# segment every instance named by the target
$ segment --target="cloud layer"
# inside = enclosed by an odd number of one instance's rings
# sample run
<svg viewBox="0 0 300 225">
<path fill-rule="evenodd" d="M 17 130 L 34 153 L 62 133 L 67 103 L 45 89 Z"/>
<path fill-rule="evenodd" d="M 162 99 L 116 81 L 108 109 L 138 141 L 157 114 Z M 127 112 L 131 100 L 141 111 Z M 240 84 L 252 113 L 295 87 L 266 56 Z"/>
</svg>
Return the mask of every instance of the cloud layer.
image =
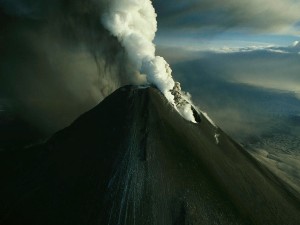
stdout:
<svg viewBox="0 0 300 225">
<path fill-rule="evenodd" d="M 207 53 L 209 57 L 213 58 L 214 61 L 218 61 L 220 64 L 220 69 L 219 74 L 232 82 L 235 82 L 264 88 L 275 89 L 279 91 L 284 91 L 293 93 L 298 97 L 300 94 L 300 79 L 299 75 L 300 67 L 299 63 L 300 57 L 300 49 L 297 41 L 291 45 L 286 47 L 256 47 L 254 46 L 246 48 L 238 48 L 234 49 L 230 48 L 224 49 L 219 52 L 211 53 Z"/>
<path fill-rule="evenodd" d="M 300 2 L 293 0 L 267 0 L 263 1 L 259 0 L 254 0 L 250 1 L 244 0 L 231 0 L 227 1 L 217 0 L 185 0 L 187 1 L 171 0 L 167 1 L 161 0 L 154 0 L 154 4 L 158 10 L 159 20 L 159 25 L 164 28 L 177 29 L 202 30 L 206 31 L 211 30 L 221 30 L 235 27 L 245 30 L 250 30 L 258 32 L 271 32 L 295 31 L 293 25 L 300 21 Z"/>
</svg>

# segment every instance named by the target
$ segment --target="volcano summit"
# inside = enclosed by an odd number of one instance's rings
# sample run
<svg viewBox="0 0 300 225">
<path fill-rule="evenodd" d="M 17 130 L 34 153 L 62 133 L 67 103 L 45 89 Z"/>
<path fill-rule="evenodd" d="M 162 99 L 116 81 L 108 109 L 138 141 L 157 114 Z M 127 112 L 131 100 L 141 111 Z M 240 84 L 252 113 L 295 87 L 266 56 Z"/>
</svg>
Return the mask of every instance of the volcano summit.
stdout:
<svg viewBox="0 0 300 225">
<path fill-rule="evenodd" d="M 126 225 L 182 225 L 187 224 L 192 225 L 231 224 L 294 225 L 299 224 L 300 218 L 299 196 L 254 159 L 243 149 L 218 128 L 213 125 L 202 115 L 200 123 L 193 123 L 186 120 L 175 110 L 161 92 L 151 87 L 124 86 L 116 91 L 97 106 L 81 116 L 70 126 L 58 132 L 44 144 L 39 145 L 16 151 L 1 152 L 0 161 L 0 174 L 2 182 L 0 189 L 0 225 L 11 225 L 29 224 L 34 225 Z"/>
</svg>

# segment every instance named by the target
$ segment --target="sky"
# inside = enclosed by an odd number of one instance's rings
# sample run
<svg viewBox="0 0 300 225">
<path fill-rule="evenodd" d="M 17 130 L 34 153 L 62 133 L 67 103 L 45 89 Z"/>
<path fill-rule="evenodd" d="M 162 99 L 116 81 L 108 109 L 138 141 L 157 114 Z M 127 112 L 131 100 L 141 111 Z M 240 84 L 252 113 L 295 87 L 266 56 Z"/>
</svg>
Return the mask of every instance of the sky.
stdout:
<svg viewBox="0 0 300 225">
<path fill-rule="evenodd" d="M 159 29 L 158 34 L 156 39 L 158 44 L 168 44 L 182 46 L 188 48 L 205 49 L 225 47 L 244 47 L 252 45 L 265 46 L 273 45 L 280 46 L 287 46 L 299 39 L 299 35 L 300 15 L 299 17 L 300 3 L 298 0 L 255 0 L 251 1 L 241 0 L 229 0 L 225 1 L 217 0 L 192 0 L 182 1 L 176 0 L 170 1 L 154 0 L 154 6 L 157 8 Z"/>
</svg>

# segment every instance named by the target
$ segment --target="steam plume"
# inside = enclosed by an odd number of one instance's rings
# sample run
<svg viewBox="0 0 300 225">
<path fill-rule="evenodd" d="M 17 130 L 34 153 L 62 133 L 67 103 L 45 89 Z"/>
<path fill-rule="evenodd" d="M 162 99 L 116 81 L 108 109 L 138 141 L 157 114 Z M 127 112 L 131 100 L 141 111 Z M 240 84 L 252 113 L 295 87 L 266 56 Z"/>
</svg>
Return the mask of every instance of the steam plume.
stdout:
<svg viewBox="0 0 300 225">
<path fill-rule="evenodd" d="M 175 86 L 175 83 L 172 77 L 172 71 L 169 65 L 163 57 L 157 56 L 155 54 L 155 46 L 153 42 L 157 28 L 156 14 L 151 1 L 149 0 L 112 0 L 106 13 L 103 14 L 101 20 L 104 27 L 110 31 L 112 35 L 114 35 L 125 49 L 131 62 L 140 73 L 145 74 L 148 82 L 155 85 L 165 96 L 168 100 L 179 112 L 185 119 L 195 122 L 190 103 L 183 97 L 179 84 Z M 176 101 L 174 93 L 175 92 L 179 93 L 181 97 Z"/>
<path fill-rule="evenodd" d="M 153 41 L 157 27 L 156 14 L 150 0 L 118 0 L 57 0 L 53 1 L 25 0 L 0 0 L 0 11 L 1 42 L 6 44 L 0 45 L 0 98 L 4 96 L 11 104 L 16 115 L 49 135 L 66 126 L 81 114 L 94 106 L 119 87 L 128 84 L 139 84 L 152 83 L 160 89 L 170 102 L 187 120 L 194 121 L 189 100 L 175 83 L 172 77 L 169 65 L 163 58 L 155 55 L 155 48 Z M 98 20 L 101 15 L 102 23 Z"/>
</svg>

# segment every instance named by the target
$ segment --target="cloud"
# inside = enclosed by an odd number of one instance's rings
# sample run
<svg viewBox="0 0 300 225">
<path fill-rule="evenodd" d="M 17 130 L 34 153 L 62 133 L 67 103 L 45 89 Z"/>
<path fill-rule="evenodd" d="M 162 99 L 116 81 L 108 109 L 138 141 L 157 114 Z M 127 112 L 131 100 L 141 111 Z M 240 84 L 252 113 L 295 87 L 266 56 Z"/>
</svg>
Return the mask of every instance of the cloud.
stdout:
<svg viewBox="0 0 300 225">
<path fill-rule="evenodd" d="M 215 60 L 221 62 L 220 66 L 227 79 L 233 82 L 242 83 L 259 87 L 273 89 L 294 93 L 298 96 L 300 92 L 300 79 L 299 75 L 300 67 L 299 63 L 300 58 L 298 42 L 293 43 L 295 44 L 285 47 L 260 47 L 236 48 L 235 49 L 229 48 L 225 51 L 220 53 L 212 53 L 211 57 Z"/>
<path fill-rule="evenodd" d="M 261 54 L 273 52 L 274 53 L 296 54 L 300 54 L 300 43 L 299 41 L 295 41 L 289 46 L 285 46 L 265 45 L 253 45 L 245 47 L 227 47 L 211 49 L 211 51 L 213 51 L 221 53 L 230 53 L 249 52 L 259 53 Z"/>
<path fill-rule="evenodd" d="M 246 30 L 257 32 L 273 32 L 294 31 L 296 30 L 292 27 L 300 21 L 300 2 L 293 0 L 264 0 L 266 1 L 256 0 L 249 1 L 245 0 L 231 0 L 227 1 L 217 0 L 190 0 L 182 1 L 176 0 L 170 1 L 160 0 L 154 0 L 154 5 L 157 7 L 159 26 L 166 29 L 184 29 L 197 30 L 201 29 L 206 31 L 211 30 L 221 30 L 231 28 L 240 28 Z"/>
</svg>

